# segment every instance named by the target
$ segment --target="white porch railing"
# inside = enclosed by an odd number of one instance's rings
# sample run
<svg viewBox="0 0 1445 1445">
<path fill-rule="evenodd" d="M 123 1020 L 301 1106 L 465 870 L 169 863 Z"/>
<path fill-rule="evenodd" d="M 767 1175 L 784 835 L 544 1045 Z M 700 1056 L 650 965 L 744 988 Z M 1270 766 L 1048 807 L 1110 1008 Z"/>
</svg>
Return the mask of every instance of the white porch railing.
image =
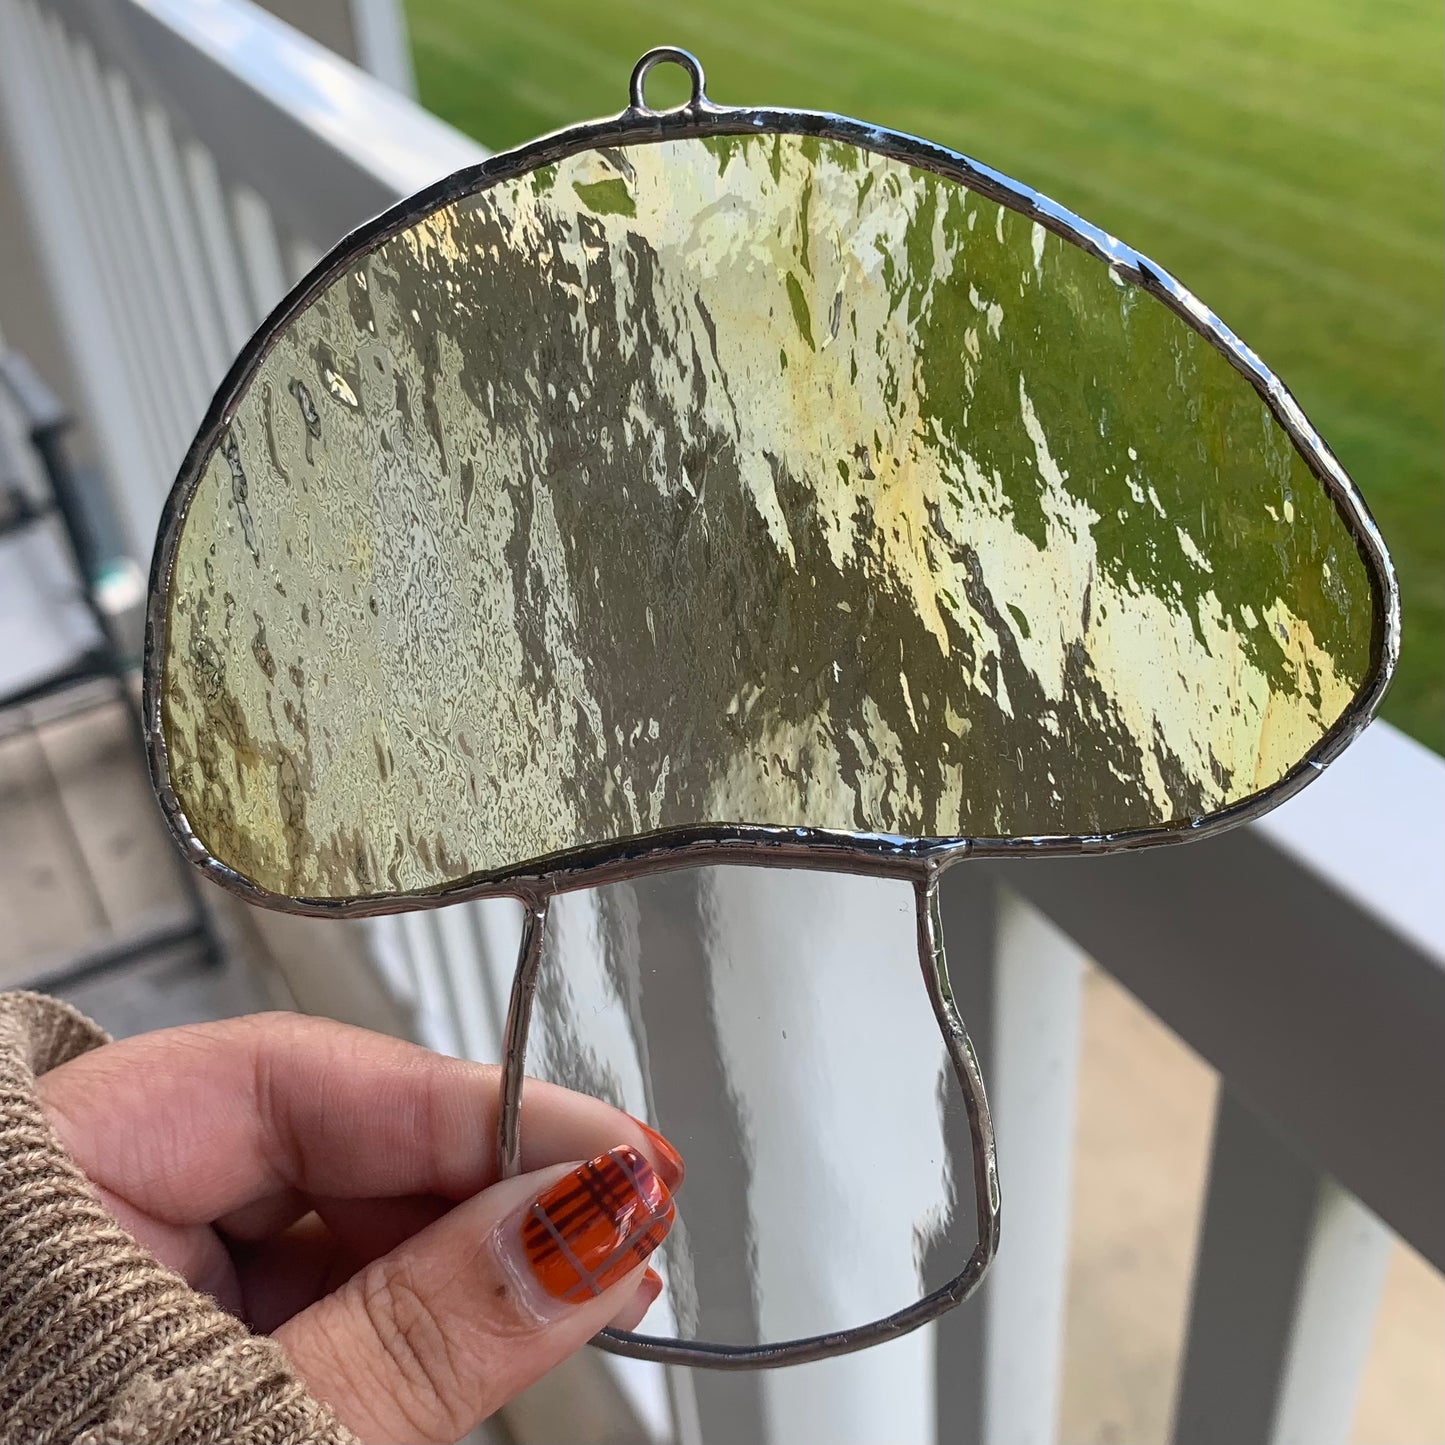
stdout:
<svg viewBox="0 0 1445 1445">
<path fill-rule="evenodd" d="M 1183 1445 L 1234 1441 L 1344 1445 L 1391 1229 L 1445 1268 L 1445 924 L 1440 903 L 1445 847 L 1445 763 L 1379 724 L 1322 781 L 1261 823 L 1200 845 L 1117 858 L 964 865 L 946 877 L 944 908 L 955 984 L 991 1083 L 1007 1209 L 1004 1248 L 980 1300 L 915 1336 L 866 1355 L 771 1375 L 676 1379 L 666 1394 L 643 1369 L 625 1376 L 655 1434 L 716 1445 L 763 1437 L 795 1445 L 930 1441 L 1041 1445 L 1056 1433 L 1082 958 L 1095 958 L 1220 1072 L 1223 1083 L 1173 1439 Z M 378 209 L 482 154 L 472 142 L 243 0 L 0 0 L 0 110 L 76 378 L 138 556 L 147 556 L 161 502 L 212 390 L 247 335 L 325 246 Z M 418 1036 L 446 1051 L 496 1059 L 517 923 L 505 904 L 410 915 L 351 928 L 384 991 L 411 1008 Z M 809 958 L 837 878 L 809 891 L 811 911 L 786 918 L 777 946 Z M 682 880 L 648 889 L 647 905 L 676 929 L 697 929 L 695 892 Z M 730 889 L 738 916 L 712 920 L 712 931 L 746 927 L 747 885 Z M 832 952 L 829 969 L 864 966 Z"/>
</svg>

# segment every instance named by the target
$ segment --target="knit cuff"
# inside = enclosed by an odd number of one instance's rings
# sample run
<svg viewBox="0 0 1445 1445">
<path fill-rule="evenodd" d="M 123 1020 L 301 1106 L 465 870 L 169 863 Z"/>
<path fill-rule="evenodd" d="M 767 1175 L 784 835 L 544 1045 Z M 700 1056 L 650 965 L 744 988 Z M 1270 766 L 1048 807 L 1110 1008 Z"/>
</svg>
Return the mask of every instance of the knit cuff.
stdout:
<svg viewBox="0 0 1445 1445">
<path fill-rule="evenodd" d="M 68 1005 L 34 994 L 0 993 L 0 1440 L 118 1445 L 144 1441 L 164 1445 L 224 1441 L 245 1445 L 301 1445 L 301 1441 L 354 1445 L 355 1438 L 296 1378 L 279 1344 L 253 1335 L 236 1319 L 160 1264 L 118 1225 L 63 1148 L 37 1097 L 37 1076 L 109 1041 L 104 1032 Z"/>
</svg>

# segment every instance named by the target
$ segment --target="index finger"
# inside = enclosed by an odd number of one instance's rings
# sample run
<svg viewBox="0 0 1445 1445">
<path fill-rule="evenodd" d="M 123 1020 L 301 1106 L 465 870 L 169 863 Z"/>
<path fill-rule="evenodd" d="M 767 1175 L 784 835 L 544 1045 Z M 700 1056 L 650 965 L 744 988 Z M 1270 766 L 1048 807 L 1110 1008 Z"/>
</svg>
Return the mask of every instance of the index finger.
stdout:
<svg viewBox="0 0 1445 1445">
<path fill-rule="evenodd" d="M 291 1191 L 337 1198 L 372 1198 L 429 1194 L 460 1201 L 495 1182 L 500 1069 L 453 1059 L 406 1042 L 327 1020 L 293 1014 L 269 1014 L 178 1028 L 123 1040 L 74 1059 L 40 1078 L 40 1095 L 67 1149 L 90 1179 L 156 1218 L 178 1224 L 201 1223 Z M 626 1142 L 643 1151 L 664 1179 L 681 1174 L 680 1163 L 662 1140 L 629 1115 L 599 1100 L 530 1079 L 523 1093 L 522 1169 L 587 1158 Z"/>
</svg>

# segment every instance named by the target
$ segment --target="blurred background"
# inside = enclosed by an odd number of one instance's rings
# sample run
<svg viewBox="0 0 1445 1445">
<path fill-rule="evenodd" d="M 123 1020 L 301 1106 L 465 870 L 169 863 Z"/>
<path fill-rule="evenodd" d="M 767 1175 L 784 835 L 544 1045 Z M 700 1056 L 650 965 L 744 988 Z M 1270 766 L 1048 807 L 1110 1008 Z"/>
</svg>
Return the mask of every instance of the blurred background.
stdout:
<svg viewBox="0 0 1445 1445">
<path fill-rule="evenodd" d="M 260 319 L 342 234 L 384 206 L 485 153 L 623 105 L 629 67 L 652 44 L 679 43 L 701 56 L 714 100 L 837 110 L 947 143 L 1033 185 L 1157 260 L 1197 292 L 1283 377 L 1361 487 L 1396 559 L 1404 600 L 1404 656 L 1384 717 L 1319 784 L 1256 826 L 1161 856 L 964 868 L 946 907 L 955 986 L 985 1063 L 998 1120 L 1005 1248 L 982 1296 L 909 1346 L 763 1377 L 667 1377 L 586 1355 L 517 1404 L 489 1439 L 849 1442 L 1421 1442 L 1445 1441 L 1445 1094 L 1439 1071 L 1445 1037 L 1445 581 L 1442 14 L 1425 0 L 1143 0 L 863 3 L 847 0 L 681 5 L 568 0 L 96 0 L 0 0 L 0 983 L 63 991 L 118 1034 L 281 1003 L 407 1034 L 446 1051 L 495 1060 L 516 927 L 504 904 L 359 924 L 318 923 L 257 913 L 199 889 L 175 860 L 148 793 L 134 708 L 144 578 L 162 502 L 215 384 Z M 805 961 L 830 903 L 814 887 L 778 925 Z M 682 884 L 652 889 L 636 905 L 691 927 Z M 684 99 L 682 79 L 659 71 L 648 90 L 655 106 Z"/>
</svg>

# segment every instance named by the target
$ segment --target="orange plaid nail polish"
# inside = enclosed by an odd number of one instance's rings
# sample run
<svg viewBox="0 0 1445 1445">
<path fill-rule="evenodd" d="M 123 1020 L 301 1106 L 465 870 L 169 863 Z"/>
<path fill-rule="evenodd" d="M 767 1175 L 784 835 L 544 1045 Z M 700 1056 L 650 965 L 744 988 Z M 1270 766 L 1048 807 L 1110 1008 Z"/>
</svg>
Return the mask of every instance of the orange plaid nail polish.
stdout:
<svg viewBox="0 0 1445 1445">
<path fill-rule="evenodd" d="M 675 1215 L 670 1191 L 645 1158 L 631 1146 L 620 1146 L 582 1165 L 546 1190 L 523 1214 L 521 1226 L 521 1254 L 529 1274 L 542 1293 L 556 1302 L 578 1303 L 601 1294 L 644 1262 L 666 1236 Z"/>
</svg>

